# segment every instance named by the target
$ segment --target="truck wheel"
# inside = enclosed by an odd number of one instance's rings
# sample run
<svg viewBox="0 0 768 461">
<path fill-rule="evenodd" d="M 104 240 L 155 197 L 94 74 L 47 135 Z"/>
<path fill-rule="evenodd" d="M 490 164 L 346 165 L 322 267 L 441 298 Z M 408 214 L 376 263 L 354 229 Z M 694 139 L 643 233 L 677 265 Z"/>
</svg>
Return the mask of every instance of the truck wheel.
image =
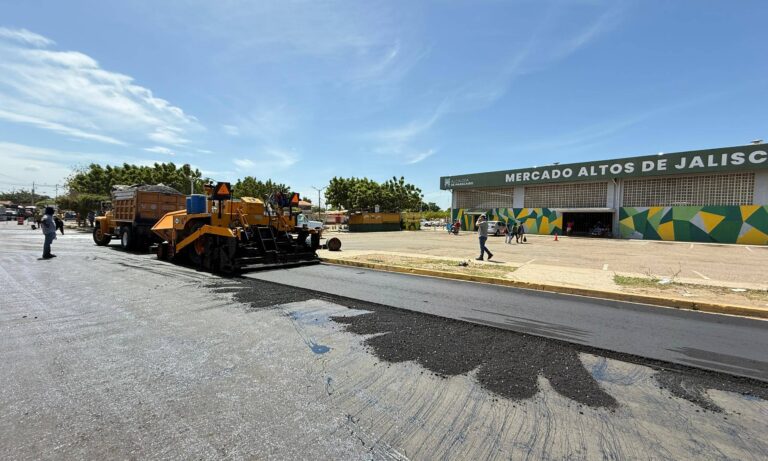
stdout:
<svg viewBox="0 0 768 461">
<path fill-rule="evenodd" d="M 111 239 L 111 235 L 104 234 L 102 230 L 101 226 L 97 225 L 94 229 L 93 234 L 93 239 L 96 244 L 100 246 L 104 246 L 110 243 Z"/>
<path fill-rule="evenodd" d="M 121 247 L 126 250 L 130 250 L 133 246 L 133 240 L 132 229 L 128 226 L 123 226 L 121 232 Z"/>
</svg>

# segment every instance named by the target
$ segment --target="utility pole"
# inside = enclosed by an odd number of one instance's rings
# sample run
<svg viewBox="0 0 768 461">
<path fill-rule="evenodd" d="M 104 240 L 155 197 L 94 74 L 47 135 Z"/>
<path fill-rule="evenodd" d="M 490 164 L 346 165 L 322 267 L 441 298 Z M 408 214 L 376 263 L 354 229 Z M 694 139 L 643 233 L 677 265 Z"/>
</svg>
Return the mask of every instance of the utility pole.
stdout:
<svg viewBox="0 0 768 461">
<path fill-rule="evenodd" d="M 193 195 L 194 193 L 194 177 L 191 176 L 189 177 L 190 181 L 190 195 Z"/>
<path fill-rule="evenodd" d="M 319 188 L 312 186 L 312 188 L 318 191 L 318 215 L 320 218 L 320 222 L 321 220 L 324 224 L 324 219 L 322 219 L 321 210 L 321 193 L 325 188 L 326 190 L 327 186 L 320 188 Z"/>
<path fill-rule="evenodd" d="M 58 199 L 58 189 L 59 185 L 57 184 L 55 184 L 55 197 L 54 201 L 57 205 Z"/>
<path fill-rule="evenodd" d="M 33 180 L 31 193 L 32 195 L 32 206 L 35 206 L 35 183 Z"/>
</svg>

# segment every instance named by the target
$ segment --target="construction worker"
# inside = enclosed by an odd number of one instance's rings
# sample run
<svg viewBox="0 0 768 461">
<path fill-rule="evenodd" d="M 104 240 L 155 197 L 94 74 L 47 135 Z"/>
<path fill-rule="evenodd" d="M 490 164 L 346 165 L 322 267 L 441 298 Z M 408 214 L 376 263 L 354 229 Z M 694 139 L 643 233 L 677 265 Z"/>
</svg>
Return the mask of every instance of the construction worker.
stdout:
<svg viewBox="0 0 768 461">
<path fill-rule="evenodd" d="M 56 239 L 56 225 L 53 218 L 54 210 L 52 207 L 45 207 L 45 213 L 41 221 L 41 229 L 45 237 L 42 259 L 49 259 L 57 256 L 51 253 L 51 247 L 52 241 Z"/>
</svg>

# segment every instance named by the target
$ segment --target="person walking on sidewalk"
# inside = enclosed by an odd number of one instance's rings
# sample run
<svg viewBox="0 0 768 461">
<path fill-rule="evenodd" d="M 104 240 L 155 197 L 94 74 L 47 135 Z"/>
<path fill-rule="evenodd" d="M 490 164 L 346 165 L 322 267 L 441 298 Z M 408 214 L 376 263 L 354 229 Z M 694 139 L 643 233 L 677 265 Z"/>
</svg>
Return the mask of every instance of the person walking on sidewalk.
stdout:
<svg viewBox="0 0 768 461">
<path fill-rule="evenodd" d="M 526 242 L 524 226 L 523 225 L 521 221 L 517 229 L 516 238 L 516 242 L 519 243 L 524 243 Z"/>
<path fill-rule="evenodd" d="M 487 248 L 485 244 L 488 238 L 488 223 L 484 214 L 479 216 L 478 220 L 476 221 L 476 225 L 478 229 L 478 235 L 481 253 L 477 260 L 483 260 L 486 252 L 488 253 L 488 261 L 494 256 Z"/>
<path fill-rule="evenodd" d="M 51 253 L 51 245 L 54 239 L 56 239 L 56 225 L 53 218 L 54 210 L 52 207 L 45 207 L 45 214 L 41 221 L 41 229 L 44 235 L 43 259 L 49 259 L 57 256 Z"/>
</svg>

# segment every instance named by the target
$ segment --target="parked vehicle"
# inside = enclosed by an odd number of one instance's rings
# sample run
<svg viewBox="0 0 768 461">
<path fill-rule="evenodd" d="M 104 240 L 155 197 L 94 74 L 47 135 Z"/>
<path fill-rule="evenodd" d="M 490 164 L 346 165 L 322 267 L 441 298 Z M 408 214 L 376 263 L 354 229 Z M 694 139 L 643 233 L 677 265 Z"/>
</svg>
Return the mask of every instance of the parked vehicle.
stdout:
<svg viewBox="0 0 768 461">
<path fill-rule="evenodd" d="M 306 215 L 302 214 L 298 214 L 296 218 L 297 218 L 297 227 L 302 227 L 305 225 L 310 229 L 316 229 L 323 230 L 323 223 L 320 221 L 310 220 Z"/>
<path fill-rule="evenodd" d="M 501 221 L 488 221 L 488 234 L 496 236 L 504 235 L 508 232 L 507 227 L 505 222 Z"/>
</svg>

